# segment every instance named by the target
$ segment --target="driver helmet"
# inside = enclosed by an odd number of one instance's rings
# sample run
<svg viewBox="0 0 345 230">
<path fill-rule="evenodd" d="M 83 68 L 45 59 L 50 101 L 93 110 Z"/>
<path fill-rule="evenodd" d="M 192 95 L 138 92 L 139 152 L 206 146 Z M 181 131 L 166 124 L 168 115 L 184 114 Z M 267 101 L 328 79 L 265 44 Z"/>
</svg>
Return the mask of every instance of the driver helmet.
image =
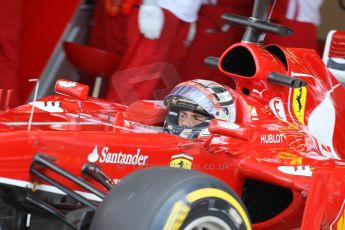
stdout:
<svg viewBox="0 0 345 230">
<path fill-rule="evenodd" d="M 201 136 L 209 135 L 208 128 L 209 123 L 212 118 L 215 118 L 231 122 L 234 122 L 236 117 L 236 112 L 233 99 L 229 91 L 221 85 L 213 81 L 196 79 L 188 81 L 178 84 L 164 100 L 164 103 L 169 109 L 165 120 L 164 127 L 168 133 L 188 138 L 195 138 Z M 178 120 L 182 110 L 192 111 L 191 112 L 203 115 L 205 118 L 202 122 L 192 127 L 180 126 Z"/>
</svg>

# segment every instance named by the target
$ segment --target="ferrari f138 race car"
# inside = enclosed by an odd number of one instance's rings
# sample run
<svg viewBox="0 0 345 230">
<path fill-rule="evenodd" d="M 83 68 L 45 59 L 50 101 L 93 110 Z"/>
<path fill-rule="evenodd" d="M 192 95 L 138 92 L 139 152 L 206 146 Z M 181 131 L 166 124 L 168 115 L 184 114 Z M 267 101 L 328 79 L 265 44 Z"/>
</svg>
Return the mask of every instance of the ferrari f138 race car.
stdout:
<svg viewBox="0 0 345 230">
<path fill-rule="evenodd" d="M 216 66 L 225 76 L 236 80 L 236 89 L 231 90 L 236 108 L 236 118 L 234 122 L 214 118 L 209 124 L 208 133 L 198 138 L 190 139 L 164 132 L 163 125 L 167 110 L 162 101 L 139 100 L 128 106 L 112 103 L 88 96 L 88 86 L 62 79 L 56 82 L 55 94 L 0 113 L 0 206 L 0 229 L 218 229 L 343 229 L 345 224 L 344 141 L 345 90 L 328 70 L 315 51 L 298 48 L 286 48 L 275 45 L 263 45 L 261 40 L 266 31 L 284 35 L 291 33 L 288 28 L 268 22 L 268 1 L 255 1 L 253 18 L 227 14 L 222 17 L 230 23 L 248 26 L 242 42 L 232 45 L 218 58 L 209 58 L 205 61 Z"/>
</svg>

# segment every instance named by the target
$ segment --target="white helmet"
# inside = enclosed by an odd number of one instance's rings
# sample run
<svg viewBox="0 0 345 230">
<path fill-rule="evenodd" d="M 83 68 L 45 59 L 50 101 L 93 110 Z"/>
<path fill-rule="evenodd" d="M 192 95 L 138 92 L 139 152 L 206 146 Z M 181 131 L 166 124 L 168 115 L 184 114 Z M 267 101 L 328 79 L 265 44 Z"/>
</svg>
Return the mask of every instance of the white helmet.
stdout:
<svg viewBox="0 0 345 230">
<path fill-rule="evenodd" d="M 169 107 L 169 111 L 166 117 L 164 126 L 169 133 L 189 138 L 194 138 L 198 137 L 202 130 L 206 130 L 212 117 L 230 122 L 234 122 L 236 117 L 236 112 L 234 103 L 231 95 L 228 90 L 221 85 L 213 81 L 205 80 L 191 80 L 178 84 L 164 100 L 165 105 Z M 206 116 L 206 120 L 203 122 L 191 128 L 181 127 L 178 124 L 178 118 L 181 109 L 195 112 Z"/>
</svg>

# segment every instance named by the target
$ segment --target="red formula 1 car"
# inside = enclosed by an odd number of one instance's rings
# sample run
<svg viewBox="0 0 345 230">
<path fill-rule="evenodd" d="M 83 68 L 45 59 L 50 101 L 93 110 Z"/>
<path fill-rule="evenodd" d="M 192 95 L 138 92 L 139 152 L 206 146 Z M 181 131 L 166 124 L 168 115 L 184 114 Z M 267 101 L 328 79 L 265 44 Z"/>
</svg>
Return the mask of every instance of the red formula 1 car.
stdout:
<svg viewBox="0 0 345 230">
<path fill-rule="evenodd" d="M 315 52 L 307 49 L 285 48 L 274 45 L 263 46 L 260 39 L 265 32 L 284 34 L 290 33 L 288 28 L 267 22 L 268 1 L 256 1 L 253 18 L 248 18 L 232 15 L 223 15 L 228 22 L 247 26 L 243 41 L 228 48 L 219 59 L 210 57 L 207 62 L 216 64 L 225 76 L 236 80 L 236 89 L 231 92 L 235 99 L 236 113 L 236 122 L 213 119 L 208 128 L 210 134 L 193 140 L 165 133 L 162 128 L 167 108 L 159 101 L 136 101 L 128 107 L 89 97 L 87 86 L 66 80 L 57 81 L 55 89 L 57 94 L 45 97 L 37 101 L 0 113 L 1 146 L 0 161 L 0 229 L 217 229 L 343 229 L 345 224 L 344 139 L 345 90 L 328 70 Z"/>
</svg>

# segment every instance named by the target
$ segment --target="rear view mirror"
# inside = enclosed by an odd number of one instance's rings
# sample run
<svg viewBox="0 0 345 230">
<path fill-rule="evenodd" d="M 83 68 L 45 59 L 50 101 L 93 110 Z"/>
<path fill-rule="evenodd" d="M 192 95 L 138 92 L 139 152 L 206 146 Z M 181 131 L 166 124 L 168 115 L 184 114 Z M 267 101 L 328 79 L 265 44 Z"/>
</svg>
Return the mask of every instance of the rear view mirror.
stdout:
<svg viewBox="0 0 345 230">
<path fill-rule="evenodd" d="M 254 130 L 252 126 L 246 124 L 242 124 L 240 125 L 235 123 L 222 120 L 214 119 L 212 119 L 208 128 L 210 133 L 212 134 L 216 134 L 224 136 L 230 136 L 228 137 L 238 138 L 246 140 L 248 140 L 252 139 L 253 135 L 253 130 Z"/>
<path fill-rule="evenodd" d="M 85 100 L 88 98 L 89 86 L 75 82 L 63 79 L 61 79 L 57 81 L 55 87 L 55 92 L 57 93 L 66 95 L 74 97 L 81 100 Z"/>
</svg>

